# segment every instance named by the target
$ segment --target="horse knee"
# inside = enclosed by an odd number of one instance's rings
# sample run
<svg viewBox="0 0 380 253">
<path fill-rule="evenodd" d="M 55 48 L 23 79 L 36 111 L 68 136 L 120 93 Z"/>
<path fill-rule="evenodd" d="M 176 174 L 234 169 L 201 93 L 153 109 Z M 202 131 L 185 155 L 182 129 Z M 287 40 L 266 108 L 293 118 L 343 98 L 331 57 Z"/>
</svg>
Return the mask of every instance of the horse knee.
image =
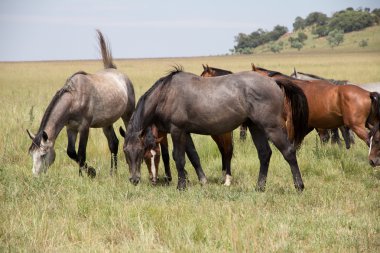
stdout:
<svg viewBox="0 0 380 253">
<path fill-rule="evenodd" d="M 73 160 L 77 161 L 78 157 L 76 151 L 72 149 L 67 149 L 67 155 Z"/>
</svg>

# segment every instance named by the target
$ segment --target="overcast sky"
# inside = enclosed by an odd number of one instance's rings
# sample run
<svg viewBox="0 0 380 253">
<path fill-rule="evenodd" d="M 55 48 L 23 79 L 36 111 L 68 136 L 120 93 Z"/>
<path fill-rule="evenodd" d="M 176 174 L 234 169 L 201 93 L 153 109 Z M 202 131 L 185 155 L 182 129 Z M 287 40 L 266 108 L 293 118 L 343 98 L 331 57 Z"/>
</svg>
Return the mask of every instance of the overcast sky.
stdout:
<svg viewBox="0 0 380 253">
<path fill-rule="evenodd" d="M 334 12 L 350 7 L 356 8 L 361 7 L 380 8 L 380 0 L 364 0 L 360 1 L 342 0 L 288 0 L 284 1 L 264 0 L 219 0 L 215 1 L 199 0 L 189 0 L 185 1 L 177 0 L 138 0 L 134 1 L 126 0 L 63 0 L 59 1 L 47 0 L 0 0 L 0 61 L 43 60 L 90 59 L 99 59 L 95 34 L 95 29 L 99 28 L 110 41 L 114 58 L 131 58 L 197 56 L 215 55 L 228 53 L 234 45 L 234 36 L 241 32 L 249 33 L 260 28 L 271 30 L 276 24 L 285 25 L 291 30 L 294 19 L 298 16 L 305 18 L 310 12 L 319 11 L 331 16 Z"/>
</svg>

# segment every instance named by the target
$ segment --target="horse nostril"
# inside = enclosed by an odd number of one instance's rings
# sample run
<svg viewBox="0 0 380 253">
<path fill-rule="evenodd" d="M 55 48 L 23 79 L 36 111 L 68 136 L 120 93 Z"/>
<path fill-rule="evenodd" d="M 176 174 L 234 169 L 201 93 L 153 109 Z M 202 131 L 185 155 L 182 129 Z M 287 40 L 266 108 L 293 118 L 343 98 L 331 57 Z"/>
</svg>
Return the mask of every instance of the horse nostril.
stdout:
<svg viewBox="0 0 380 253">
<path fill-rule="evenodd" d="M 373 167 L 375 167 L 375 163 L 371 158 L 369 161 L 369 164 Z"/>
<path fill-rule="evenodd" d="M 129 179 L 132 184 L 136 186 L 139 182 L 140 180 L 140 178 L 133 178 L 133 177 Z"/>
</svg>

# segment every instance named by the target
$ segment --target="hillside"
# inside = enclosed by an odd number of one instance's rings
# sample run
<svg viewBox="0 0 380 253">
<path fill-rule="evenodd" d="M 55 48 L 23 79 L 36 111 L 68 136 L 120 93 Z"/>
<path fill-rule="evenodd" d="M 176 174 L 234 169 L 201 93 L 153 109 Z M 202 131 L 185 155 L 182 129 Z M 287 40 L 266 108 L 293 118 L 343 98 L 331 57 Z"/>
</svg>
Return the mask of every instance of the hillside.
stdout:
<svg viewBox="0 0 380 253">
<path fill-rule="evenodd" d="M 332 50 L 337 51 L 380 51 L 380 26 L 372 26 L 361 31 L 357 31 L 344 34 L 344 40 L 342 44 L 332 49 L 327 42 L 326 37 L 320 38 L 315 38 L 316 36 L 311 33 L 311 29 L 306 29 L 302 31 L 309 37 L 304 43 L 304 45 L 300 52 L 307 51 L 328 51 Z M 290 36 L 297 37 L 298 31 L 294 33 L 288 33 L 284 35 L 278 40 L 274 43 L 279 43 L 281 40 L 284 44 L 283 49 L 280 53 L 289 52 L 296 52 L 298 49 L 291 48 L 288 40 Z M 272 53 L 269 46 L 274 42 L 265 44 L 254 49 L 254 54 L 259 53 Z M 363 48 L 359 47 L 359 42 L 364 39 L 368 39 L 368 46 Z"/>
</svg>

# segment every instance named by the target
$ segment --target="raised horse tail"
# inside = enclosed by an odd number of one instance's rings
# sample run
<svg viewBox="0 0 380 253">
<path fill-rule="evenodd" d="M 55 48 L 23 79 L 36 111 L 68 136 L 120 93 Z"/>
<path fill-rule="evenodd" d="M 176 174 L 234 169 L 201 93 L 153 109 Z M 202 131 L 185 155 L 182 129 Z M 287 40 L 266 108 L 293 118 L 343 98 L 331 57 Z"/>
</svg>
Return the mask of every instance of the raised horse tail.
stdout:
<svg viewBox="0 0 380 253">
<path fill-rule="evenodd" d="M 292 120 L 294 132 L 294 143 L 297 148 L 300 146 L 305 136 L 309 133 L 308 120 L 309 114 L 309 110 L 306 96 L 305 95 L 301 88 L 300 88 L 294 84 L 289 80 L 276 80 L 276 82 L 284 91 L 286 97 L 290 103 L 292 116 Z"/>
<path fill-rule="evenodd" d="M 95 30 L 97 31 L 100 48 L 102 56 L 102 58 L 104 66 L 105 69 L 110 68 L 116 69 L 116 65 L 114 65 L 112 56 L 110 48 L 108 43 L 106 43 L 106 42 L 103 35 L 100 30 Z"/>
</svg>

